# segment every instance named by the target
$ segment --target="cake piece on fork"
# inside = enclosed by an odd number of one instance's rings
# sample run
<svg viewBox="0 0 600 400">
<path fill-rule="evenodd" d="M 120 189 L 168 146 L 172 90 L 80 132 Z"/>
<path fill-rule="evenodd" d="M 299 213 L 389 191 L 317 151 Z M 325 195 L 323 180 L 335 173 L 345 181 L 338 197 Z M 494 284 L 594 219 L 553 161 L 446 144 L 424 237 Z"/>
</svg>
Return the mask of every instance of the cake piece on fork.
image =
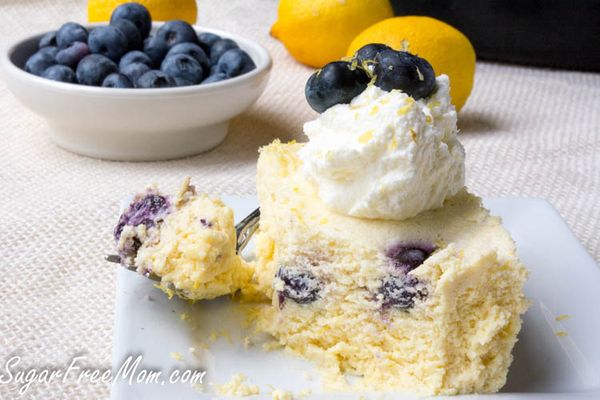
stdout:
<svg viewBox="0 0 600 400">
<path fill-rule="evenodd" d="M 236 292 L 248 278 L 249 269 L 236 254 L 236 235 L 233 211 L 221 201 L 196 192 L 187 178 L 177 196 L 170 196 L 162 193 L 155 187 L 148 188 L 145 192 L 137 194 L 121 216 L 115 230 L 115 237 L 119 254 L 123 263 L 135 266 L 141 274 L 153 274 L 161 278 L 159 287 L 171 295 L 176 294 L 180 297 L 193 300 L 208 299 Z"/>
</svg>

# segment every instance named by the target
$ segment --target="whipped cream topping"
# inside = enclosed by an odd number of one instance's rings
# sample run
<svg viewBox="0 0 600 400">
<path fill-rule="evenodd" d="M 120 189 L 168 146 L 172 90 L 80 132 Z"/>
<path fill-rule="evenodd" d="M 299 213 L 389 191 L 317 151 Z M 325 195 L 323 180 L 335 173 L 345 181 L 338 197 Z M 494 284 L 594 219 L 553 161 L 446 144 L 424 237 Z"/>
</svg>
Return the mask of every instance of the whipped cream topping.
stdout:
<svg viewBox="0 0 600 400">
<path fill-rule="evenodd" d="M 317 185 L 319 196 L 331 210 L 351 216 L 378 219 L 400 220 L 412 217 L 424 211 L 440 207 L 446 198 L 455 194 L 465 185 L 464 150 L 457 138 L 457 115 L 449 95 L 449 81 L 447 76 L 441 75 L 436 80 L 437 87 L 429 98 L 416 101 L 398 89 L 387 93 L 372 84 L 349 104 L 341 104 L 331 107 L 316 119 L 305 124 L 304 131 L 310 140 L 300 151 L 305 176 Z"/>
</svg>

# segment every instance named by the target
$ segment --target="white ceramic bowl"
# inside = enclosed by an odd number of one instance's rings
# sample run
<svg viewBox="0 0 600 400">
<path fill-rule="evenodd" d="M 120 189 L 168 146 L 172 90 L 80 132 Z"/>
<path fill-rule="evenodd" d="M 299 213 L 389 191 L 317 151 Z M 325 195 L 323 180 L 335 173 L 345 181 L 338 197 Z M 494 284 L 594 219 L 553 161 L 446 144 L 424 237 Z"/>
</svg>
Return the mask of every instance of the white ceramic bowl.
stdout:
<svg viewBox="0 0 600 400">
<path fill-rule="evenodd" d="M 22 69 L 28 57 L 36 51 L 41 34 L 19 41 L 1 55 L 0 64 L 7 86 L 24 105 L 47 120 L 52 139 L 60 146 L 71 151 L 88 156 L 106 159 L 136 161 L 169 159 L 193 155 L 213 148 L 223 141 L 227 134 L 229 120 L 248 109 L 261 95 L 267 83 L 272 61 L 266 49 L 254 42 L 239 36 L 212 29 L 197 28 L 198 31 L 212 32 L 235 41 L 249 54 L 256 64 L 256 70 L 228 80 L 204 85 L 159 89 L 113 89 L 63 83 L 45 79 L 28 73 Z"/>
</svg>

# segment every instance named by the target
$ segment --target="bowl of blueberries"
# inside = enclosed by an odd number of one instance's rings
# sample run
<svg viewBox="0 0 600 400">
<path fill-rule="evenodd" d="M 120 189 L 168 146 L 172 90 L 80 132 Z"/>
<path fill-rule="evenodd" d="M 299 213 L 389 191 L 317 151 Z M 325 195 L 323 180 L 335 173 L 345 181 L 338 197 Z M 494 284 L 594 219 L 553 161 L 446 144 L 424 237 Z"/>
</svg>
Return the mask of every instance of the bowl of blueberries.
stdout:
<svg viewBox="0 0 600 400">
<path fill-rule="evenodd" d="M 225 139 L 230 119 L 247 110 L 260 96 L 266 86 L 272 62 L 270 56 L 264 47 L 246 38 L 217 30 L 198 28 L 179 20 L 153 24 L 149 11 L 139 3 L 125 3 L 114 9 L 110 23 L 84 26 L 74 22 L 66 22 L 58 30 L 32 36 L 18 42 L 2 54 L 0 64 L 7 86 L 26 107 L 47 120 L 52 139 L 60 146 L 73 152 L 97 158 L 132 161 L 161 160 L 188 156 L 212 149 Z"/>
</svg>

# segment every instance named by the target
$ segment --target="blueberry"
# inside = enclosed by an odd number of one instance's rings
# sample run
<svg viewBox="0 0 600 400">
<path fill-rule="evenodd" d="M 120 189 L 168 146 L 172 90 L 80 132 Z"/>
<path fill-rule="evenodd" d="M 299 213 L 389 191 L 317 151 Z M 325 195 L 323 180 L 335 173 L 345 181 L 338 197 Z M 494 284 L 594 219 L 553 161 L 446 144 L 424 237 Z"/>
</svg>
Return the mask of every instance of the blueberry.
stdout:
<svg viewBox="0 0 600 400">
<path fill-rule="evenodd" d="M 359 64 L 365 67 L 374 65 L 376 61 L 376 57 L 379 52 L 386 50 L 394 50 L 388 46 L 384 44 L 376 43 L 372 43 L 366 45 L 362 47 L 354 54 L 353 58 L 357 60 Z"/>
<path fill-rule="evenodd" d="M 223 73 L 214 73 L 205 79 L 200 83 L 204 84 L 208 84 L 210 83 L 222 81 L 228 79 L 229 77 Z"/>
<path fill-rule="evenodd" d="M 96 86 L 100 86 L 106 77 L 107 76 L 112 73 L 117 72 L 117 66 L 111 59 L 99 54 L 92 54 L 83 58 L 79 63 L 77 67 L 76 74 L 78 82 L 85 85 Z"/>
<path fill-rule="evenodd" d="M 50 32 L 46 33 L 48 34 L 43 35 L 39 41 L 38 48 L 40 49 L 45 47 L 52 46 L 56 47 L 57 46 L 56 37 L 56 33 L 57 32 L 54 31 Z"/>
<path fill-rule="evenodd" d="M 126 53 L 128 44 L 127 39 L 123 33 L 113 26 L 102 26 L 92 30 L 89 36 L 88 44 L 91 52 L 95 54 L 100 54 L 110 59 L 115 62 L 119 62 L 120 58 Z"/>
<path fill-rule="evenodd" d="M 127 53 L 123 56 L 119 62 L 119 69 L 123 69 L 125 67 L 129 64 L 138 63 L 146 64 L 147 66 L 152 67 L 153 63 L 150 57 L 145 53 L 141 51 L 135 50 Z"/>
<path fill-rule="evenodd" d="M 52 66 L 56 64 L 55 58 L 49 54 L 40 51 L 34 54 L 26 61 L 25 68 L 26 71 L 33 74 L 41 77 L 45 70 Z"/>
<path fill-rule="evenodd" d="M 401 90 L 415 99 L 419 99 L 429 96 L 435 87 L 435 73 L 428 61 L 407 52 L 390 50 L 383 50 L 377 54 L 373 73 L 376 77 L 375 81 L 375 85 L 386 91 L 397 89 Z"/>
<path fill-rule="evenodd" d="M 169 198 L 155 193 L 149 193 L 143 196 L 138 195 L 125 211 L 121 215 L 117 224 L 114 230 L 114 238 L 117 243 L 121 237 L 122 231 L 126 225 L 135 227 L 140 225 L 144 225 L 148 228 L 152 227 L 161 222 L 166 215 L 171 211 L 171 204 Z M 125 257 L 135 255 L 142 243 L 136 238 L 135 238 L 125 245 L 120 255 Z"/>
<path fill-rule="evenodd" d="M 230 39 L 220 39 L 215 41 L 211 47 L 210 52 L 210 58 L 212 64 L 216 64 L 221 56 L 227 51 L 231 49 L 239 48 L 236 42 Z"/>
<path fill-rule="evenodd" d="M 165 88 L 177 86 L 173 78 L 161 71 L 157 70 L 151 70 L 139 77 L 135 84 L 136 88 L 148 89 L 155 88 Z"/>
<path fill-rule="evenodd" d="M 419 266 L 437 249 L 433 244 L 419 243 L 400 243 L 387 250 L 386 255 L 396 269 L 405 273 L 407 273 L 413 270 Z"/>
<path fill-rule="evenodd" d="M 59 51 L 59 50 L 57 47 L 53 46 L 46 46 L 48 47 L 44 47 L 37 51 L 41 54 L 46 54 L 50 56 L 55 59 Z"/>
<path fill-rule="evenodd" d="M 322 283 L 311 271 L 294 268 L 280 267 L 276 276 L 284 283 L 283 290 L 278 292 L 279 302 L 280 307 L 283 306 L 285 299 L 287 298 L 299 304 L 307 304 L 316 301 L 319 297 L 319 293 L 322 288 Z"/>
<path fill-rule="evenodd" d="M 110 23 L 112 24 L 119 20 L 127 20 L 133 23 L 138 29 L 143 38 L 146 38 L 149 34 L 151 30 L 152 24 L 151 16 L 147 8 L 140 4 L 131 2 L 123 4 L 114 9 L 111 16 Z"/>
<path fill-rule="evenodd" d="M 336 61 L 326 65 L 320 70 L 311 75 L 306 84 L 305 91 L 306 98 L 310 106 L 316 111 L 320 113 L 337 104 L 341 104 L 350 103 L 351 100 L 362 92 L 368 86 L 369 78 L 362 68 L 357 68 L 348 62 L 342 61 Z"/>
<path fill-rule="evenodd" d="M 168 45 L 169 48 L 177 44 L 187 42 L 196 43 L 197 39 L 197 34 L 193 27 L 187 22 L 180 20 L 174 20 L 167 22 L 158 29 L 156 36 Z"/>
<path fill-rule="evenodd" d="M 241 75 L 250 71 L 256 68 L 256 66 L 254 62 L 246 52 L 240 49 L 230 49 L 221 56 L 217 64 L 217 71 L 225 74 L 229 77 L 233 77 Z"/>
<path fill-rule="evenodd" d="M 73 42 L 72 44 L 65 48 L 59 51 L 56 56 L 56 61 L 60 64 L 67 66 L 73 69 L 75 69 L 80 61 L 86 56 L 90 53 L 89 47 L 86 43 L 80 42 Z"/>
<path fill-rule="evenodd" d="M 143 196 L 137 196 L 120 217 L 114 232 L 114 238 L 118 241 L 125 225 L 136 226 L 144 224 L 147 227 L 153 227 L 163 216 L 169 212 L 171 205 L 168 197 L 153 193 L 150 193 Z"/>
<path fill-rule="evenodd" d="M 151 70 L 151 67 L 145 64 L 141 63 L 132 63 L 127 65 L 123 68 L 120 68 L 120 73 L 124 75 L 132 82 L 137 82 L 140 76 Z"/>
<path fill-rule="evenodd" d="M 198 34 L 198 41 L 201 47 L 203 48 L 207 55 L 209 55 L 210 54 L 210 50 L 213 44 L 217 41 L 221 39 L 221 37 L 215 34 L 207 32 L 203 32 Z"/>
<path fill-rule="evenodd" d="M 391 275 L 383 279 L 379 292 L 382 298 L 382 304 L 383 308 L 393 307 L 406 311 L 414 307 L 416 300 L 422 300 L 426 298 L 428 294 L 428 291 L 425 285 L 416 278 L 411 275 L 405 275 L 399 276 Z"/>
<path fill-rule="evenodd" d="M 211 65 L 210 61 L 208 57 L 202 48 L 196 44 L 192 43 L 181 43 L 172 47 L 168 52 L 166 58 L 172 55 L 181 54 L 185 54 L 192 57 L 199 62 L 203 69 L 205 75 L 208 75 L 210 70 Z"/>
<path fill-rule="evenodd" d="M 118 73 L 112 73 L 105 78 L 102 84 L 102 87 L 113 88 L 133 88 L 133 85 L 130 79 L 126 76 L 122 74 Z"/>
<path fill-rule="evenodd" d="M 66 66 L 62 65 L 53 65 L 45 70 L 41 77 L 45 77 L 44 78 L 60 82 L 73 83 L 77 83 L 76 77 L 74 71 L 70 68 Z"/>
<path fill-rule="evenodd" d="M 67 22 L 61 26 L 56 35 L 56 42 L 58 47 L 62 49 L 67 47 L 74 42 L 78 41 L 81 42 L 88 42 L 88 32 L 86 28 L 79 24 L 72 22 Z"/>
<path fill-rule="evenodd" d="M 190 56 L 183 54 L 174 54 L 176 55 L 167 56 L 161 66 L 161 71 L 173 78 L 178 86 L 185 86 L 199 84 L 203 79 L 204 75 L 202 67 L 195 59 Z"/>
<path fill-rule="evenodd" d="M 149 37 L 144 43 L 144 52 L 152 61 L 152 66 L 155 68 L 159 68 L 169 49 L 166 43 L 162 40 L 157 37 Z"/>
<path fill-rule="evenodd" d="M 143 46 L 143 41 L 142 36 L 140 32 L 136 26 L 131 21 L 124 19 L 120 19 L 111 23 L 111 25 L 123 33 L 127 41 L 127 50 L 140 50 Z"/>
</svg>

